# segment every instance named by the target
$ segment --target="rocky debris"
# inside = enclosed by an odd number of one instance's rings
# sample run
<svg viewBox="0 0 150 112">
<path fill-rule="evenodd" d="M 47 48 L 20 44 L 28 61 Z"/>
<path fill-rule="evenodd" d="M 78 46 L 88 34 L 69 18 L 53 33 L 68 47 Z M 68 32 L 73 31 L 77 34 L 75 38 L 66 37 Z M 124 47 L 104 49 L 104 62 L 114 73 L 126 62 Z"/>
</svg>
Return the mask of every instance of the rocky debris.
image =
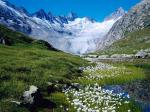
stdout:
<svg viewBox="0 0 150 112">
<path fill-rule="evenodd" d="M 97 58 L 100 59 L 128 59 L 141 58 L 150 58 L 150 50 L 148 47 L 148 49 L 137 51 L 137 53 L 135 54 L 114 54 L 110 56 L 106 55 L 101 55 Z M 92 60 L 92 59 L 91 58 L 91 60 Z"/>
<path fill-rule="evenodd" d="M 140 50 L 142 51 L 138 51 L 135 55 L 136 58 L 147 58 L 148 57 L 148 53 L 144 52 L 146 51 Z"/>
<path fill-rule="evenodd" d="M 133 58 L 134 55 L 132 54 L 114 54 L 109 57 L 113 58 Z"/>
</svg>

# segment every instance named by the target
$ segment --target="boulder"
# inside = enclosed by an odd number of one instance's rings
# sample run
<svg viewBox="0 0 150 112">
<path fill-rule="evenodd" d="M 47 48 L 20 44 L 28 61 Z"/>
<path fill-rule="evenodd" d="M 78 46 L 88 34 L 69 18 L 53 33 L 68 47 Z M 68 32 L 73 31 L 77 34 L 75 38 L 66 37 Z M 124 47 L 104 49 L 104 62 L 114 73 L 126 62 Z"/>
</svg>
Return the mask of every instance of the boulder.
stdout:
<svg viewBox="0 0 150 112">
<path fill-rule="evenodd" d="M 136 58 L 147 58 L 148 57 L 148 53 L 144 52 L 146 51 L 140 50 L 142 51 L 138 51 L 135 55 Z"/>
<path fill-rule="evenodd" d="M 15 101 L 11 101 L 11 102 L 16 104 L 22 107 L 28 108 L 27 109 L 31 112 L 37 112 L 37 108 L 48 108 L 50 109 L 56 107 L 56 104 L 47 99 L 44 99 L 43 96 L 40 91 L 37 87 L 32 85 L 33 86 L 30 86 L 29 90 L 24 92 L 21 98 L 21 102 Z"/>
<path fill-rule="evenodd" d="M 4 38 L 0 37 L 0 44 L 4 44 L 5 46 L 6 43 Z"/>
<path fill-rule="evenodd" d="M 37 87 L 32 85 L 32 87 L 31 85 L 29 90 L 24 92 L 22 97 L 23 103 L 28 104 L 26 103 L 33 104 L 34 103 L 35 97 L 36 94 L 39 93 L 38 88 Z"/>
</svg>

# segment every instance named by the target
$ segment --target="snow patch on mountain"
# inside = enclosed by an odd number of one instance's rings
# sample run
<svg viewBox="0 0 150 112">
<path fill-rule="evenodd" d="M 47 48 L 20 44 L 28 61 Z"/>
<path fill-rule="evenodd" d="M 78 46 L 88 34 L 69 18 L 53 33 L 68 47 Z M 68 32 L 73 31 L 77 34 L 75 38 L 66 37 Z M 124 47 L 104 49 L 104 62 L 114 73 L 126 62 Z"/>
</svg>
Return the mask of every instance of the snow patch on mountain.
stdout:
<svg viewBox="0 0 150 112">
<path fill-rule="evenodd" d="M 7 6 L 6 2 L 0 0 L 0 6 L 1 6 L 14 12 L 17 16 L 24 17 L 24 15 L 19 13 L 18 11 L 11 7 Z"/>
</svg>

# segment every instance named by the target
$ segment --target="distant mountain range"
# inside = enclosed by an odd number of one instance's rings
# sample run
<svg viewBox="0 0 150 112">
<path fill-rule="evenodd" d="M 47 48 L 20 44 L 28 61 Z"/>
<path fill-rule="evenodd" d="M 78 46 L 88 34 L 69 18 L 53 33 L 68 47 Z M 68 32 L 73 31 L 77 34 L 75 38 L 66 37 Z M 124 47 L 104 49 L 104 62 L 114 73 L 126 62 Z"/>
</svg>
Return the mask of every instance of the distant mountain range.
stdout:
<svg viewBox="0 0 150 112">
<path fill-rule="evenodd" d="M 50 12 L 47 13 L 42 9 L 38 11 L 33 14 L 30 14 L 25 8 L 21 7 L 17 7 L 14 5 L 5 0 L 0 0 L 0 24 L 4 25 L 14 30 L 19 31 L 32 37 L 36 39 L 41 39 L 46 41 L 53 45 L 56 48 L 70 53 L 79 54 L 87 53 L 93 51 L 97 50 L 97 41 L 99 40 L 103 41 L 103 38 L 108 32 L 116 21 L 120 19 L 121 17 L 125 15 L 126 12 L 121 8 L 120 8 L 113 13 L 109 16 L 102 22 L 97 22 L 92 19 L 88 18 L 89 17 L 79 18 L 76 14 L 72 12 L 67 15 L 69 16 L 55 16 Z"/>
</svg>

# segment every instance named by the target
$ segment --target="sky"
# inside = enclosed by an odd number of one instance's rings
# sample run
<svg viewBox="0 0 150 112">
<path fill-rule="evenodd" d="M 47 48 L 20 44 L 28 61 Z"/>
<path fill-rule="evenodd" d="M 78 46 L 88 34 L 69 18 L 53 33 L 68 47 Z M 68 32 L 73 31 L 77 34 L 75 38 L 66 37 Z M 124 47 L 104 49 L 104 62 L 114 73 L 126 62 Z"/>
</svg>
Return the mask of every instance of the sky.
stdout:
<svg viewBox="0 0 150 112">
<path fill-rule="evenodd" d="M 141 1 L 139 0 L 7 0 L 14 4 L 18 6 L 22 6 L 26 8 L 30 13 L 32 13 L 40 9 L 44 9 L 47 12 L 51 12 L 55 15 L 67 15 L 70 11 L 77 13 L 79 17 L 85 17 L 85 16 L 89 17 L 98 21 L 103 21 L 104 18 L 113 12 L 120 7 L 121 7 L 127 11 L 133 6 L 139 2 Z"/>
</svg>

